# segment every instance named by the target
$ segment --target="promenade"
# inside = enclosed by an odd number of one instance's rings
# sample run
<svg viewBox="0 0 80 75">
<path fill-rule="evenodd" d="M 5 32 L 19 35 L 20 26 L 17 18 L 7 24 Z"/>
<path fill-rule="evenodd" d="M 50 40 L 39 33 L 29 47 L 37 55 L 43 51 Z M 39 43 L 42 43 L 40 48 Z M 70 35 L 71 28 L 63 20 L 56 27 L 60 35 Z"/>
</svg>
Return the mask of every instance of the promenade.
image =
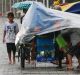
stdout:
<svg viewBox="0 0 80 75">
<path fill-rule="evenodd" d="M 68 71 L 66 70 L 66 66 L 67 65 L 63 64 L 63 69 L 57 69 L 54 67 L 58 66 L 50 63 L 36 63 L 36 68 L 34 68 L 34 65 L 30 65 L 26 63 L 25 69 L 23 71 L 20 67 L 20 62 L 18 62 L 18 58 L 16 56 L 16 64 L 8 64 L 8 60 L 6 48 L 5 44 L 3 44 L 2 40 L 3 34 L 2 36 L 3 32 L 3 25 L 6 20 L 6 18 L 0 18 L 0 75 L 80 75 L 80 71 L 78 70 L 76 70 L 77 62 L 76 58 L 74 56 L 73 61 L 74 71 Z M 19 25 L 20 27 L 19 19 L 15 19 L 15 20 Z"/>
</svg>

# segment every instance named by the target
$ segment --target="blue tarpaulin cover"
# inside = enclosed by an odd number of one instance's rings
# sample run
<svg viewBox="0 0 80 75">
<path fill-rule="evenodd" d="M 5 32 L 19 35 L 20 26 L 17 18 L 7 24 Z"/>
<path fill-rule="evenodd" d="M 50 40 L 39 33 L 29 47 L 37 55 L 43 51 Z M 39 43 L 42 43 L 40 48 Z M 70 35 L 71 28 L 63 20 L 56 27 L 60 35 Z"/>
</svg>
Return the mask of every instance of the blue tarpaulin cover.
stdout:
<svg viewBox="0 0 80 75">
<path fill-rule="evenodd" d="M 55 54 L 55 50 L 54 43 L 53 39 L 48 37 L 46 38 L 41 37 L 37 37 L 36 40 L 36 52 L 37 50 L 36 60 L 39 62 L 47 62 L 54 61 L 55 57 L 54 58 Z"/>
<path fill-rule="evenodd" d="M 54 50 L 54 46 L 53 39 L 47 38 L 38 38 L 40 37 L 36 38 L 36 46 L 38 51 L 42 51 L 49 50 L 47 51 Z"/>
</svg>

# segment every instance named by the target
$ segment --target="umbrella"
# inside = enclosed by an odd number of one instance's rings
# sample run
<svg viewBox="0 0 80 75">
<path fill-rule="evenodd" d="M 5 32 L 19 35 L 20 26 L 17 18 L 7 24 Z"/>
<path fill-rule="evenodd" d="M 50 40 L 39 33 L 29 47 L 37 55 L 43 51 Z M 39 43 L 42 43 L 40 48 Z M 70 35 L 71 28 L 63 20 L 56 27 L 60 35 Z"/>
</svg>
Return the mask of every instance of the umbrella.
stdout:
<svg viewBox="0 0 80 75">
<path fill-rule="evenodd" d="M 72 3 L 71 3 L 61 6 L 62 10 L 68 12 L 79 14 L 80 14 L 80 1 Z"/>
<path fill-rule="evenodd" d="M 24 1 L 22 2 L 18 2 L 12 5 L 12 8 L 23 9 L 28 9 L 34 1 Z"/>
</svg>

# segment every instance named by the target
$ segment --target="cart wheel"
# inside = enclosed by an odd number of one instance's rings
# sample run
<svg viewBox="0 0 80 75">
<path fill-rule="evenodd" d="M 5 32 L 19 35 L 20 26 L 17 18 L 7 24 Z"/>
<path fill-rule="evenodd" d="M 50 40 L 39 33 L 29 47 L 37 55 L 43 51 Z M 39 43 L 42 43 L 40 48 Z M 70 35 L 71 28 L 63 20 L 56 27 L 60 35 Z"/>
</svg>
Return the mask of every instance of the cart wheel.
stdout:
<svg viewBox="0 0 80 75">
<path fill-rule="evenodd" d="M 22 69 L 25 68 L 25 51 L 23 47 L 21 50 L 21 67 Z"/>
</svg>

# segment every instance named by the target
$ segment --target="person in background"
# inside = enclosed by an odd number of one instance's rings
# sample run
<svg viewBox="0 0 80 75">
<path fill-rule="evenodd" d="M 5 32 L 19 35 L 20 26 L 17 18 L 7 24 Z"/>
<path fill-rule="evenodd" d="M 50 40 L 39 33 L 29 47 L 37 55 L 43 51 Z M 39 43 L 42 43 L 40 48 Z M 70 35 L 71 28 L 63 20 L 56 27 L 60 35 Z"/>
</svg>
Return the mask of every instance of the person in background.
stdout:
<svg viewBox="0 0 80 75">
<path fill-rule="evenodd" d="M 9 60 L 9 65 L 10 63 L 11 65 L 12 61 L 13 58 L 13 64 L 15 64 L 15 57 L 16 49 L 15 42 L 16 34 L 18 33 L 19 29 L 18 30 L 18 25 L 14 20 L 14 16 L 13 12 L 9 12 L 7 15 L 8 21 L 4 24 L 4 28 L 3 39 L 3 44 L 5 41 L 6 44 L 8 56 Z M 11 52 L 13 52 L 13 57 L 12 59 L 11 57 Z"/>
<path fill-rule="evenodd" d="M 62 60 L 64 56 L 64 55 L 63 51 L 60 51 L 59 47 L 56 41 L 55 44 L 55 62 L 52 63 L 58 64 L 57 68 L 62 68 Z M 54 8 L 54 9 L 62 11 L 61 10 L 61 9 L 59 5 L 55 5 Z M 56 31 L 55 34 L 55 38 L 62 32 L 60 31 Z"/>
<path fill-rule="evenodd" d="M 68 71 L 73 70 L 72 59 L 73 56 L 75 55 L 76 56 L 78 61 L 78 65 L 77 68 L 80 69 L 80 29 L 78 28 L 74 28 L 65 30 L 64 31 L 62 34 L 65 33 L 66 36 L 64 37 L 67 42 L 68 44 L 68 48 L 69 48 L 66 54 L 67 54 L 67 58 L 68 62 L 67 65 L 67 69 Z M 69 34 L 69 38 L 68 36 Z M 65 37 L 66 37 L 67 38 L 65 38 Z"/>
<path fill-rule="evenodd" d="M 20 19 L 20 23 L 22 24 L 23 18 L 25 15 L 27 11 L 27 9 L 23 9 L 23 14 Z"/>
<path fill-rule="evenodd" d="M 56 41 L 55 42 L 55 54 L 56 64 L 58 64 L 57 68 L 60 68 L 61 70 L 62 66 L 62 60 L 64 57 L 64 52 L 60 50 L 60 49 Z M 61 31 L 56 31 L 55 33 L 55 37 L 56 39 L 58 35 L 61 34 Z"/>
<path fill-rule="evenodd" d="M 54 4 L 54 0 L 49 0 L 49 7 L 52 8 L 53 8 Z"/>
<path fill-rule="evenodd" d="M 67 31 L 67 29 L 63 30 L 62 31 L 63 35 L 62 33 L 62 35 L 64 39 L 67 43 L 68 50 L 72 45 L 70 37 L 70 33 L 69 32 L 65 33 L 63 33 L 65 31 Z M 66 59 L 65 65 L 66 64 L 70 63 L 68 62 L 68 58 L 66 54 L 65 53 Z"/>
<path fill-rule="evenodd" d="M 75 55 L 76 56 L 78 61 L 78 65 L 77 68 L 80 69 L 80 29 L 78 28 L 73 28 L 75 29 L 70 29 L 70 37 L 72 45 L 69 49 L 68 54 L 67 52 L 68 62 L 69 62 L 67 66 L 67 70 L 72 70 L 73 69 L 72 62 L 72 57 Z"/>
</svg>

